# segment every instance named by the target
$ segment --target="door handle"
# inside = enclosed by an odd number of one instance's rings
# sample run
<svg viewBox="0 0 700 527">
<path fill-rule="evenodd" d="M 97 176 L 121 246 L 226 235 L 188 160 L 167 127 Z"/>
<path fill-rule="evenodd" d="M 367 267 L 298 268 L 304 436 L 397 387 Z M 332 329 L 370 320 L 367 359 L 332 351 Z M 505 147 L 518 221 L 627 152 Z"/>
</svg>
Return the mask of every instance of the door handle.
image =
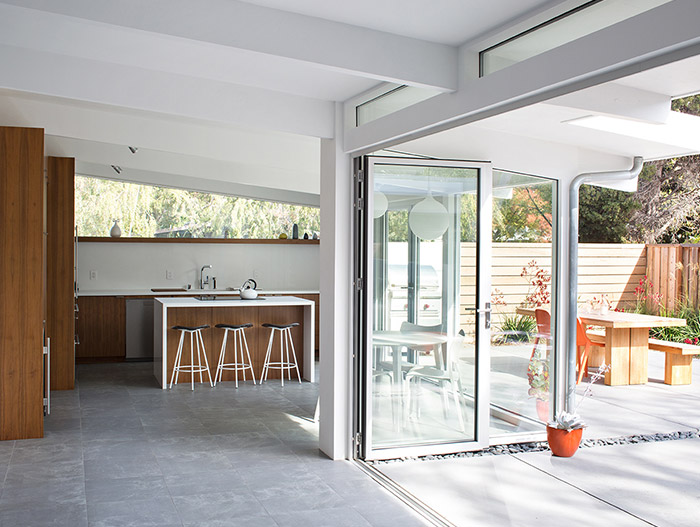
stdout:
<svg viewBox="0 0 700 527">
<path fill-rule="evenodd" d="M 491 325 L 491 315 L 492 311 L 490 302 L 486 302 L 484 305 L 484 309 L 477 309 L 476 311 L 481 314 L 482 312 L 485 316 L 485 329 L 490 329 Z"/>
<path fill-rule="evenodd" d="M 465 312 L 470 313 L 485 314 L 485 328 L 488 329 L 491 327 L 491 313 L 492 311 L 490 302 L 485 302 L 485 308 L 481 309 L 474 307 L 465 307 L 464 310 Z"/>
</svg>

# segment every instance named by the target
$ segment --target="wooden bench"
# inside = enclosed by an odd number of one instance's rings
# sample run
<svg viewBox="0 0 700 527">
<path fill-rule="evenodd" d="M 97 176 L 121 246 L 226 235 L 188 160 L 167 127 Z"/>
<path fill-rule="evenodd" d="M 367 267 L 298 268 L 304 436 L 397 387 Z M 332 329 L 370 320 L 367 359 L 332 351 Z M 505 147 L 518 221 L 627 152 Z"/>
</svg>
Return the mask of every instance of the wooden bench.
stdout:
<svg viewBox="0 0 700 527">
<path fill-rule="evenodd" d="M 694 355 L 700 355 L 700 346 L 685 343 L 673 342 L 650 338 L 649 341 L 649 349 L 660 351 L 665 353 L 665 366 L 664 383 L 671 385 L 682 385 L 691 384 L 692 380 L 692 361 Z"/>
<path fill-rule="evenodd" d="M 670 385 L 680 385 L 691 384 L 692 380 L 692 361 L 694 355 L 700 355 L 700 346 L 685 343 L 673 342 L 650 338 L 649 341 L 649 349 L 665 353 L 665 362 L 664 383 Z M 598 343 L 605 344 L 605 333 L 593 330 L 586 333 L 592 341 Z"/>
</svg>

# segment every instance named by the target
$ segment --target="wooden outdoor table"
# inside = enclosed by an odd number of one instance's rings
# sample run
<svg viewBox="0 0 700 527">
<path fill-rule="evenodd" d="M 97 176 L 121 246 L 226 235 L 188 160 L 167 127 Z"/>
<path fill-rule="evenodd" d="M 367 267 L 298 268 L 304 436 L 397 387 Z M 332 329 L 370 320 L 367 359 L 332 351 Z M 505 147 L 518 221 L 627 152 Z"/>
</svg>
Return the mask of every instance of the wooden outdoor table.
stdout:
<svg viewBox="0 0 700 527">
<path fill-rule="evenodd" d="M 686 321 L 682 319 L 631 313 L 609 311 L 605 313 L 594 313 L 580 312 L 579 317 L 583 324 L 605 327 L 605 354 L 604 363 L 610 365 L 610 369 L 605 375 L 605 385 L 614 385 L 645 384 L 648 380 L 648 365 L 649 333 L 650 327 L 686 326 Z M 516 312 L 522 315 L 535 316 L 535 309 L 525 308 L 517 308 Z M 601 361 L 592 356 L 589 360 L 590 366 L 599 366 Z"/>
</svg>

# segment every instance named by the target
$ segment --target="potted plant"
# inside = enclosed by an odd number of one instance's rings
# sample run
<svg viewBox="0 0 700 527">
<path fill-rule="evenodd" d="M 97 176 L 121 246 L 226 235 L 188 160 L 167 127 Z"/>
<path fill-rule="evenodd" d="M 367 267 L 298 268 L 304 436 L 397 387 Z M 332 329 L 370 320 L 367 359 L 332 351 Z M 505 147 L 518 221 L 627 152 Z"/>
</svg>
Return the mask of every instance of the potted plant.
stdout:
<svg viewBox="0 0 700 527">
<path fill-rule="evenodd" d="M 553 421 L 548 422 L 547 427 L 547 438 L 550 449 L 554 456 L 563 457 L 572 457 L 580 445 L 583 430 L 586 426 L 582 418 L 578 415 L 577 410 L 585 398 L 591 396 L 592 384 L 604 376 L 606 372 L 610 369 L 610 366 L 603 364 L 592 374 L 584 392 L 580 400 L 574 409 L 573 413 L 564 412 L 560 412 Z"/>
<path fill-rule="evenodd" d="M 579 415 L 565 412 L 561 412 L 554 421 L 550 421 L 547 425 L 547 438 L 549 446 L 554 456 L 563 457 L 571 457 L 579 447 L 582 436 L 582 432 L 586 425 Z"/>
</svg>

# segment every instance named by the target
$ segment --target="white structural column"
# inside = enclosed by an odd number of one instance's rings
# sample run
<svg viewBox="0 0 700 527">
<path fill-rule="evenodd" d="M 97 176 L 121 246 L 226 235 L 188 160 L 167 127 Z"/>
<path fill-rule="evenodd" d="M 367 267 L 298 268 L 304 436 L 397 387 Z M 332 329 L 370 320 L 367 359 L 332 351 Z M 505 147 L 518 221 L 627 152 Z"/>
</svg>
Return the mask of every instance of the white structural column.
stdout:
<svg viewBox="0 0 700 527">
<path fill-rule="evenodd" d="M 352 406 L 352 311 L 351 307 L 352 261 L 352 192 L 351 159 L 342 150 L 342 104 L 336 103 L 336 138 L 321 140 L 321 218 L 322 232 L 320 244 L 320 294 L 322 308 L 320 314 L 320 415 L 319 445 L 321 450 L 332 459 L 344 459 L 350 457 L 351 418 Z"/>
</svg>

